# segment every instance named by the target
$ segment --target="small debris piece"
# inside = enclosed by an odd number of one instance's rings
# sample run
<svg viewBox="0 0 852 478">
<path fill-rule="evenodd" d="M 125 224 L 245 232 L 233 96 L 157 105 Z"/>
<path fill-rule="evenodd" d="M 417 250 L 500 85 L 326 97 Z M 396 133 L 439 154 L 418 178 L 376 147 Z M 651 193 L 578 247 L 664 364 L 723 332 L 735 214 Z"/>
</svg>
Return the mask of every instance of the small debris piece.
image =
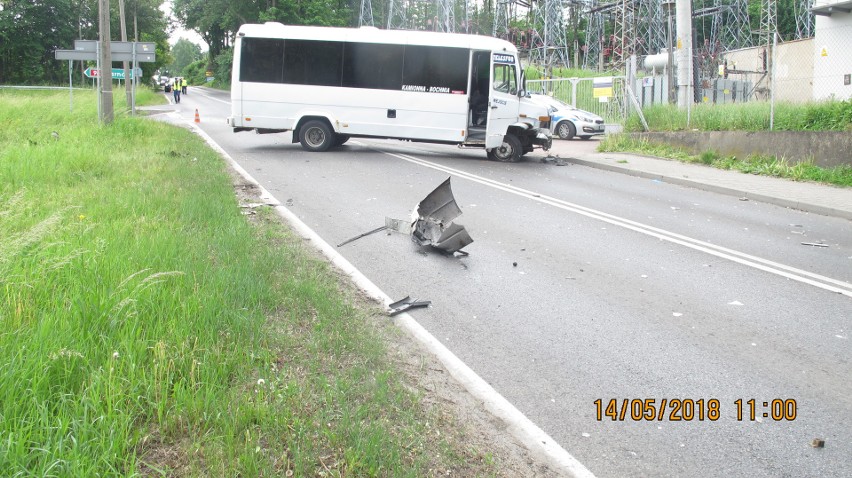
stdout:
<svg viewBox="0 0 852 478">
<path fill-rule="evenodd" d="M 413 227 L 413 221 L 411 220 L 398 219 L 387 217 L 385 219 L 385 224 L 386 228 L 390 231 L 394 231 L 400 233 L 410 235 Z"/>
<path fill-rule="evenodd" d="M 683 314 L 679 312 L 674 312 L 671 314 L 675 317 L 681 317 Z"/>
<path fill-rule="evenodd" d="M 801 242 L 802 245 L 804 245 L 816 247 L 821 247 L 826 248 L 830 246 L 828 244 L 818 243 L 805 242 Z"/>
<path fill-rule="evenodd" d="M 428 307 L 431 303 L 431 301 L 420 301 L 416 299 L 411 299 L 410 296 L 406 296 L 406 297 L 398 301 L 392 303 L 388 305 L 388 310 L 389 316 L 394 316 L 402 312 L 411 308 Z"/>
<path fill-rule="evenodd" d="M 336 246 L 340 247 L 347 244 L 371 234 L 387 229 L 387 226 L 382 226 L 367 232 L 360 234 L 341 243 Z"/>
<path fill-rule="evenodd" d="M 275 203 L 265 202 L 267 203 L 251 203 L 243 204 L 242 203 L 241 208 L 248 208 L 253 209 L 262 206 L 275 206 L 279 204 Z"/>
<path fill-rule="evenodd" d="M 749 201 L 749 198 L 745 197 L 740 197 L 739 200 L 742 201 Z"/>
<path fill-rule="evenodd" d="M 517 267 L 517 262 L 514 262 L 512 263 L 513 267 Z"/>
<path fill-rule="evenodd" d="M 731 301 L 733 302 L 729 302 L 728 305 L 742 306 L 744 304 L 738 301 Z"/>
<path fill-rule="evenodd" d="M 811 445 L 812 447 L 817 448 L 824 448 L 825 444 L 825 439 L 816 438 L 812 440 Z"/>
</svg>

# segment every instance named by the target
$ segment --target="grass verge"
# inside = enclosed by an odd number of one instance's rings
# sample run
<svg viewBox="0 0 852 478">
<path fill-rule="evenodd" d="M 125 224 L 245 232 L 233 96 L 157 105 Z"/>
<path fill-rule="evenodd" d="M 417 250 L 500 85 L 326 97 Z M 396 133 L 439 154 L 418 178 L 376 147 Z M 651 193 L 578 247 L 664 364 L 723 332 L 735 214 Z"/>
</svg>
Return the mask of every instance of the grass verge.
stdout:
<svg viewBox="0 0 852 478">
<path fill-rule="evenodd" d="M 94 93 L 74 93 L 74 112 L 69 112 L 67 94 L 52 92 L 0 92 L 0 389 L 0 468 L 4 474 L 34 476 L 426 476 L 448 473 L 465 476 L 497 474 L 497 460 L 454 437 L 455 422 L 423 404 L 390 357 L 384 338 L 398 332 L 351 290 L 324 261 L 314 258 L 268 209 L 242 215 L 230 177 L 219 157 L 187 130 L 120 114 L 108 128 L 97 125 Z M 156 92 L 148 99 L 140 92 L 140 104 L 158 101 Z"/>
<path fill-rule="evenodd" d="M 633 138 L 626 134 L 607 135 L 600 143 L 598 150 L 604 152 L 631 152 L 677 160 L 690 163 L 698 163 L 722 169 L 737 170 L 745 173 L 772 176 L 799 181 L 811 181 L 845 187 L 852 187 L 852 167 L 845 165 L 829 168 L 823 168 L 807 162 L 791 164 L 782 158 L 760 155 L 751 155 L 745 158 L 738 158 L 734 156 L 722 156 L 714 151 L 705 151 L 698 155 L 694 155 L 681 148 L 662 144 L 651 143 L 646 140 Z"/>
</svg>

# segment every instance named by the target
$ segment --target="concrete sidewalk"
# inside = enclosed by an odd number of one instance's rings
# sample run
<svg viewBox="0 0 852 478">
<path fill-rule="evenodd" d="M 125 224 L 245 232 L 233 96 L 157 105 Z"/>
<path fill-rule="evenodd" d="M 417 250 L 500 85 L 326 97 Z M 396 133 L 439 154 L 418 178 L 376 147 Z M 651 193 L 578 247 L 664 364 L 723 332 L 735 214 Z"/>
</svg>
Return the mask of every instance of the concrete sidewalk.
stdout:
<svg viewBox="0 0 852 478">
<path fill-rule="evenodd" d="M 696 188 L 773 204 L 809 212 L 852 220 L 852 188 L 843 188 L 807 182 L 800 182 L 772 177 L 747 174 L 737 171 L 716 169 L 708 166 L 626 153 L 613 153 L 581 152 L 571 144 L 576 142 L 555 140 L 550 154 L 569 162 L 573 163 Z"/>
</svg>

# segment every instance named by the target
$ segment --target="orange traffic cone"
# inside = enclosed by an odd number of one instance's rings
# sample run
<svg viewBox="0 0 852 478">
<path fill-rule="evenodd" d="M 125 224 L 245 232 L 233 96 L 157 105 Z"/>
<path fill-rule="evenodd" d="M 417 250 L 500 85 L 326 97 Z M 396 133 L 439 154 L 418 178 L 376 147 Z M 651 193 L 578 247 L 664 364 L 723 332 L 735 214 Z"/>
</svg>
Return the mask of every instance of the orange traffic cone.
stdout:
<svg viewBox="0 0 852 478">
<path fill-rule="evenodd" d="M 200 123 L 200 118 L 199 113 L 197 108 L 195 111 L 195 115 L 194 122 L 196 123 Z"/>
</svg>

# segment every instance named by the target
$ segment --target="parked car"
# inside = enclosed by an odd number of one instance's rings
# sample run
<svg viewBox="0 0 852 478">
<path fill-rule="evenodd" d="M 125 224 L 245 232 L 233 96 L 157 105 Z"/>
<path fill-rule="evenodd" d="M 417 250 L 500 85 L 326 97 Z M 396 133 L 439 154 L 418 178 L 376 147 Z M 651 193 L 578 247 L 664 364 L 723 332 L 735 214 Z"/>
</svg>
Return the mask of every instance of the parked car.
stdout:
<svg viewBox="0 0 852 478">
<path fill-rule="evenodd" d="M 576 108 L 548 95 L 542 94 L 530 94 L 531 98 L 541 104 L 548 106 L 551 118 L 551 129 L 554 135 L 558 135 L 562 139 L 570 139 L 578 135 L 582 140 L 587 140 L 596 135 L 603 135 L 605 131 L 604 119 L 599 116 L 589 112 L 582 110 Z"/>
</svg>

